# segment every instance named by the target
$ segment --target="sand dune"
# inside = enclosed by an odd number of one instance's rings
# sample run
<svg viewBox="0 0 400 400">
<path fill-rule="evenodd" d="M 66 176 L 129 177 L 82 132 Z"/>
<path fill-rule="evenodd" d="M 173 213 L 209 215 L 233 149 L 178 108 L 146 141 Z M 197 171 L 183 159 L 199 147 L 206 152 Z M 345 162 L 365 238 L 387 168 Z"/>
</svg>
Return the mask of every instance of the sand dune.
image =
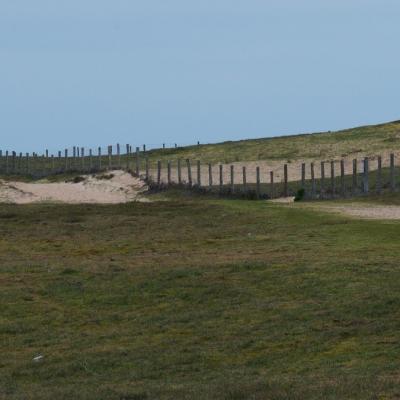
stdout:
<svg viewBox="0 0 400 400">
<path fill-rule="evenodd" d="M 144 182 L 123 171 L 118 170 L 105 173 L 107 174 L 81 175 L 80 182 L 63 182 L 51 183 L 44 181 L 32 183 L 0 181 L 0 203 L 26 204 L 40 202 L 56 202 L 76 204 L 81 203 L 113 204 L 134 201 L 149 201 L 141 195 L 147 188 Z"/>
</svg>

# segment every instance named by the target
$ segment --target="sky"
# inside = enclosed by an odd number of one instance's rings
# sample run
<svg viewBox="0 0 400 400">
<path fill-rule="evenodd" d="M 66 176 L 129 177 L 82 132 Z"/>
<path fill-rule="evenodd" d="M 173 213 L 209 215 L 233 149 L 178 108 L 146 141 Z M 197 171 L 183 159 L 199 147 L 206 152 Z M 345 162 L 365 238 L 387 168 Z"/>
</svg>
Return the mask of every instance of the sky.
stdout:
<svg viewBox="0 0 400 400">
<path fill-rule="evenodd" d="M 180 144 L 205 143 L 339 129 L 400 119 L 400 54 L 398 50 L 400 5 L 398 0 L 72 0 L 0 0 L 0 149 L 30 152 L 48 148 L 52 152 L 76 145 L 94 148 L 116 143 L 154 146 Z"/>
</svg>

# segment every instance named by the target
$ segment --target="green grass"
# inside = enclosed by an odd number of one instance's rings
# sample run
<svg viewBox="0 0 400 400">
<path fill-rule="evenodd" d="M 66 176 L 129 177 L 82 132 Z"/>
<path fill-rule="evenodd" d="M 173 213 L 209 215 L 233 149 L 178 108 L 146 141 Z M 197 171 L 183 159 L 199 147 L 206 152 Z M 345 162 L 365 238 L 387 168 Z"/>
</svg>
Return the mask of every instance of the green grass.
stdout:
<svg viewBox="0 0 400 400">
<path fill-rule="evenodd" d="M 375 156 L 384 151 L 400 151 L 400 121 L 395 121 L 389 123 L 360 127 L 334 132 L 326 132 L 278 137 L 232 141 L 214 144 L 150 150 L 146 152 L 151 168 L 157 168 L 157 161 L 162 161 L 165 169 L 165 164 L 168 160 L 175 162 L 180 159 L 200 160 L 204 163 L 228 163 L 246 161 L 271 160 L 278 160 L 284 162 L 306 159 L 325 160 L 349 157 L 360 152 Z M 30 173 L 39 178 L 45 176 L 52 175 L 55 171 L 59 173 L 74 171 L 77 173 L 95 171 L 100 167 L 98 156 L 93 156 L 92 162 L 87 155 L 82 164 L 82 159 L 70 157 L 68 161 L 68 171 L 65 171 L 65 158 L 51 160 L 39 157 L 29 162 Z M 10 175 L 16 172 L 26 174 L 28 164 L 25 157 L 13 159 L 9 158 L 7 168 L 6 157 L 2 156 L 0 160 L 0 174 L 4 174 L 7 169 Z M 131 169 L 135 171 L 135 153 L 128 160 L 124 154 L 120 157 L 120 165 L 125 168 L 128 164 Z M 109 164 L 108 156 L 102 155 L 101 162 L 102 169 L 107 168 Z M 112 158 L 112 167 L 117 168 L 119 164 L 119 157 L 115 154 Z M 140 169 L 144 174 L 145 163 L 143 154 L 141 152 Z"/>
<path fill-rule="evenodd" d="M 399 237 L 400 224 L 396 222 L 361 221 L 313 211 L 258 202 L 215 200 L 174 194 L 171 199 L 147 204 L 130 204 L 114 206 L 80 206 L 58 205 L 0 206 L 0 398 L 11 399 L 349 399 L 397 398 L 400 394 L 399 387 L 400 348 L 398 344 L 400 297 Z M 45 356 L 41 363 L 31 360 L 38 354 Z M 389 202 L 398 201 L 393 194 Z"/>
<path fill-rule="evenodd" d="M 270 160 L 280 160 L 291 161 L 309 158 L 319 160 L 346 157 L 359 152 L 366 152 L 372 155 L 376 155 L 385 150 L 393 151 L 400 150 L 400 124 L 398 120 L 390 123 L 360 127 L 334 132 L 327 132 L 279 137 L 225 142 L 216 144 L 185 147 L 174 149 L 159 149 L 148 152 L 149 160 L 154 163 L 158 160 L 166 161 L 168 160 L 175 161 L 179 158 L 195 160 L 199 159 L 203 162 L 212 163 L 227 163 L 243 161 Z"/>
</svg>

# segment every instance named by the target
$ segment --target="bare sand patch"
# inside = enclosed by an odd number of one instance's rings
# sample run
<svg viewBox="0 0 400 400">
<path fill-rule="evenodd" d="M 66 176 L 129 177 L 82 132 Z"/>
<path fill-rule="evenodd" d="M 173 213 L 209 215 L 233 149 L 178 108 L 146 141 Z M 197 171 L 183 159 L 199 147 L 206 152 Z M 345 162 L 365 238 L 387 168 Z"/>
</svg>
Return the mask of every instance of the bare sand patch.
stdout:
<svg viewBox="0 0 400 400">
<path fill-rule="evenodd" d="M 275 203 L 281 203 L 283 204 L 294 203 L 295 199 L 295 197 L 294 196 L 290 196 L 288 197 L 282 197 L 274 199 L 271 199 L 267 200 L 268 202 Z"/>
<path fill-rule="evenodd" d="M 400 220 L 400 206 L 392 205 L 382 205 L 366 204 L 354 202 L 353 203 L 336 205 L 326 205 L 310 206 L 313 208 L 323 211 L 331 212 L 353 217 L 357 218 L 379 220 Z"/>
<path fill-rule="evenodd" d="M 0 203 L 27 204 L 41 202 L 55 202 L 75 204 L 85 203 L 108 204 L 113 204 L 124 203 L 134 201 L 149 201 L 143 196 L 143 192 L 147 190 L 146 184 L 141 180 L 124 171 L 118 170 L 106 172 L 108 174 L 80 175 L 81 178 L 73 182 L 62 182 L 50 183 L 45 181 L 41 181 L 32 183 L 0 181 Z"/>
</svg>

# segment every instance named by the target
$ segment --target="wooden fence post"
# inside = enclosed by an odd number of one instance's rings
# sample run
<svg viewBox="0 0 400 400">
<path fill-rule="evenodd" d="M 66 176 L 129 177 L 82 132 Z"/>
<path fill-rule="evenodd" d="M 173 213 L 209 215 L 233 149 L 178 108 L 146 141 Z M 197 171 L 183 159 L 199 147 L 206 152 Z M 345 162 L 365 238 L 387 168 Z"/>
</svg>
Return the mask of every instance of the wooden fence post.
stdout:
<svg viewBox="0 0 400 400">
<path fill-rule="evenodd" d="M 10 173 L 9 172 L 9 152 L 7 149 L 6 154 L 6 174 Z"/>
<path fill-rule="evenodd" d="M 247 175 L 246 166 L 244 166 L 242 167 L 243 183 L 243 192 L 246 193 L 247 191 Z"/>
<path fill-rule="evenodd" d="M 121 169 L 121 156 L 120 145 L 121 144 L 117 143 L 117 148 L 118 168 Z"/>
<path fill-rule="evenodd" d="M 270 171 L 270 198 L 273 199 L 275 195 L 274 190 L 274 172 L 272 171 Z"/>
<path fill-rule="evenodd" d="M 212 164 L 210 163 L 208 164 L 209 180 L 209 187 L 211 188 L 213 185 L 213 181 L 212 168 Z"/>
<path fill-rule="evenodd" d="M 73 158 L 71 164 L 72 170 L 75 166 L 76 152 L 76 146 L 73 146 Z"/>
<path fill-rule="evenodd" d="M 181 159 L 178 159 L 177 162 L 177 168 L 178 180 L 178 184 L 181 185 L 182 183 L 182 178 L 181 163 Z"/>
<path fill-rule="evenodd" d="M 343 158 L 340 162 L 341 176 L 341 196 L 344 197 L 345 195 L 345 167 Z"/>
<path fill-rule="evenodd" d="M 93 169 L 93 162 L 92 158 L 93 156 L 92 149 L 89 149 L 89 171 L 92 171 Z"/>
<path fill-rule="evenodd" d="M 223 166 L 221 163 L 219 166 L 219 187 L 221 193 L 223 189 Z"/>
<path fill-rule="evenodd" d="M 62 171 L 62 152 L 60 151 L 58 151 L 57 166 L 57 171 L 60 172 Z"/>
<path fill-rule="evenodd" d="M 101 171 L 102 165 L 102 160 L 101 147 L 98 147 L 98 165 L 99 171 Z"/>
<path fill-rule="evenodd" d="M 68 149 L 65 149 L 64 152 L 64 165 L 65 171 L 68 171 Z"/>
<path fill-rule="evenodd" d="M 110 171 L 112 168 L 112 152 L 113 150 L 111 145 L 108 146 L 108 150 L 109 166 Z"/>
<path fill-rule="evenodd" d="M 12 171 L 15 175 L 16 171 L 16 153 L 14 150 L 12 153 Z"/>
<path fill-rule="evenodd" d="M 377 173 L 376 186 L 376 190 L 378 194 L 381 194 L 382 190 L 382 157 L 380 156 L 378 156 L 378 162 Z"/>
<path fill-rule="evenodd" d="M 86 170 L 85 169 L 85 152 L 83 146 L 81 149 L 81 157 L 82 167 L 82 171 Z"/>
<path fill-rule="evenodd" d="M 147 156 L 145 159 L 145 172 L 146 180 L 148 183 L 150 178 L 149 171 L 149 160 Z"/>
<path fill-rule="evenodd" d="M 129 167 L 130 151 L 130 145 L 128 144 L 126 144 L 126 170 L 129 171 Z"/>
<path fill-rule="evenodd" d="M 369 161 L 367 156 L 364 160 L 364 164 L 363 183 L 363 191 L 364 193 L 368 193 L 369 191 Z"/>
<path fill-rule="evenodd" d="M 186 161 L 187 167 L 188 183 L 191 188 L 193 183 L 192 180 L 192 175 L 190 159 L 187 159 Z"/>
<path fill-rule="evenodd" d="M 32 171 L 31 175 L 34 175 L 36 166 L 35 160 L 36 162 L 36 156 L 35 152 L 32 153 L 31 166 L 31 171 Z"/>
<path fill-rule="evenodd" d="M 391 155 L 390 153 L 390 185 L 391 191 L 395 191 L 396 190 L 395 177 L 395 160 L 393 152 Z"/>
<path fill-rule="evenodd" d="M 19 153 L 18 169 L 19 173 L 22 174 L 22 152 Z"/>
<path fill-rule="evenodd" d="M 304 191 L 305 190 L 305 186 L 306 172 L 306 165 L 307 164 L 303 163 L 301 165 L 301 187 Z"/>
<path fill-rule="evenodd" d="M 138 178 L 140 175 L 140 148 L 138 147 L 136 147 L 136 174 Z"/>
<path fill-rule="evenodd" d="M 26 172 L 28 176 L 30 172 L 29 153 L 26 153 Z"/>
<path fill-rule="evenodd" d="M 260 189 L 260 168 L 258 165 L 256 168 L 256 191 L 257 199 L 261 198 L 260 197 L 261 190 Z"/>
<path fill-rule="evenodd" d="M 201 186 L 201 162 L 199 159 L 197 162 L 197 184 L 200 188 Z"/>
<path fill-rule="evenodd" d="M 358 181 L 357 176 L 357 159 L 353 159 L 352 166 L 352 193 L 354 196 L 357 192 Z"/>
<path fill-rule="evenodd" d="M 161 170 L 162 166 L 161 165 L 161 161 L 158 161 L 157 164 L 157 185 L 160 186 L 161 182 Z"/>
<path fill-rule="evenodd" d="M 331 194 L 333 198 L 335 195 L 335 166 L 334 161 L 331 161 Z"/>
<path fill-rule="evenodd" d="M 315 178 L 314 163 L 311 163 L 311 174 L 312 192 L 312 198 L 315 198 L 316 196 L 316 185 Z"/>
<path fill-rule="evenodd" d="M 234 178 L 234 165 L 231 165 L 230 168 L 230 175 L 231 191 L 233 194 L 235 189 Z"/>
<path fill-rule="evenodd" d="M 288 197 L 288 168 L 287 164 L 284 164 L 284 197 Z"/>
<path fill-rule="evenodd" d="M 325 194 L 325 162 L 323 161 L 321 161 L 320 166 L 321 171 L 320 188 L 320 192 L 321 198 L 323 198 Z"/>
<path fill-rule="evenodd" d="M 168 161 L 167 164 L 167 176 L 168 184 L 170 187 L 171 183 L 171 161 Z"/>
</svg>

